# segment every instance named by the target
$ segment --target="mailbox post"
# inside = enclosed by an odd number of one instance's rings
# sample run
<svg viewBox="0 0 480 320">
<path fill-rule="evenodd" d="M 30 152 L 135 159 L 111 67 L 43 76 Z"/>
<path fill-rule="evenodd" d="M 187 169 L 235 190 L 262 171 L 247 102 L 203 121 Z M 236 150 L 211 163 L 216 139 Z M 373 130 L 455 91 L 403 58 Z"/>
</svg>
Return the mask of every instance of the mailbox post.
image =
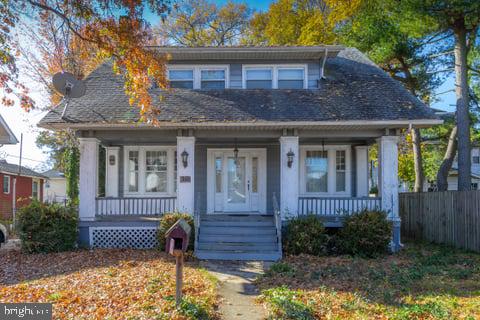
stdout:
<svg viewBox="0 0 480 320">
<path fill-rule="evenodd" d="M 176 306 L 178 307 L 182 299 L 183 271 L 184 258 L 184 254 L 188 247 L 191 230 L 190 226 L 184 219 L 180 219 L 165 233 L 166 241 L 166 252 L 174 256 L 176 260 Z"/>
</svg>

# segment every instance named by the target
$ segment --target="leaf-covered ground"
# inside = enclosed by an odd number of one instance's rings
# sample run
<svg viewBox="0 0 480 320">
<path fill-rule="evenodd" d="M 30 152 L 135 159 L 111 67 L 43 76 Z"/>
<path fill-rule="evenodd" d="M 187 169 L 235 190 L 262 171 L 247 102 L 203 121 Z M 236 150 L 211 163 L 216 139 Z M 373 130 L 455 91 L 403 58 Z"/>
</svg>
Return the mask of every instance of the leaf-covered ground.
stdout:
<svg viewBox="0 0 480 320">
<path fill-rule="evenodd" d="M 409 243 L 400 254 L 374 259 L 366 259 L 346 257 L 317 257 L 307 256 L 287 257 L 281 262 L 273 265 L 263 278 L 258 279 L 258 284 L 262 290 L 261 300 L 269 309 L 273 319 L 462 319 L 480 319 L 480 255 L 458 251 L 440 246 Z"/>
<path fill-rule="evenodd" d="M 175 287 L 175 264 L 173 258 L 154 250 L 80 250 L 73 252 L 28 255 L 17 252 L 0 252 L 0 302 L 53 302 L 54 319 L 210 319 L 216 317 L 215 309 L 217 302 L 215 281 L 208 273 L 201 269 L 193 262 L 187 262 L 184 271 L 184 293 L 185 299 L 178 311 L 174 303 Z"/>
</svg>

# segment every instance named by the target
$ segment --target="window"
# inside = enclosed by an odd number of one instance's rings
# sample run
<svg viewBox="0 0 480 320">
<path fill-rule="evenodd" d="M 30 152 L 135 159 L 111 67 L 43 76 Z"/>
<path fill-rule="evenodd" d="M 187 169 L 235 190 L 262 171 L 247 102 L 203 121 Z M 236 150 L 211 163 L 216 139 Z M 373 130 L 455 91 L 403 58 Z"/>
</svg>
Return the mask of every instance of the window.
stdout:
<svg viewBox="0 0 480 320">
<path fill-rule="evenodd" d="M 194 89 L 194 70 L 192 69 L 169 69 L 169 74 L 170 86 L 173 88 Z"/>
<path fill-rule="evenodd" d="M 256 157 L 252 157 L 252 191 L 253 193 L 257 193 L 258 191 L 258 158 Z"/>
<path fill-rule="evenodd" d="M 3 191 L 5 194 L 9 194 L 10 192 L 10 176 L 6 175 L 4 175 L 3 178 Z"/>
<path fill-rule="evenodd" d="M 204 69 L 206 70 L 201 70 L 201 89 L 224 89 L 225 87 L 225 70 Z"/>
<path fill-rule="evenodd" d="M 128 177 L 128 191 L 131 192 L 138 192 L 138 185 L 139 176 L 138 172 L 139 170 L 139 152 L 137 151 L 129 151 L 129 161 L 128 168 L 129 172 Z"/>
<path fill-rule="evenodd" d="M 339 192 L 345 192 L 346 190 L 346 152 L 343 150 L 337 150 L 336 153 L 336 191 Z"/>
<path fill-rule="evenodd" d="M 176 193 L 177 189 L 177 156 L 175 147 L 147 146 L 126 146 L 124 149 L 124 158 L 129 160 L 124 169 L 124 193 L 127 195 L 146 195 L 151 196 L 157 194 L 167 194 L 171 195 Z"/>
<path fill-rule="evenodd" d="M 304 68 L 278 68 L 278 89 L 304 89 Z"/>
<path fill-rule="evenodd" d="M 221 157 L 216 157 L 215 160 L 215 192 L 217 193 L 221 193 L 223 192 L 222 187 L 222 170 L 223 162 Z"/>
<path fill-rule="evenodd" d="M 328 145 L 326 146 L 300 146 L 300 186 L 299 191 L 306 196 L 349 196 L 351 192 L 351 166 L 350 162 L 351 146 L 335 145 Z"/>
<path fill-rule="evenodd" d="M 472 159 L 472 163 L 475 164 L 480 164 L 480 156 L 473 156 Z"/>
<path fill-rule="evenodd" d="M 327 151 L 307 151 L 305 160 L 306 178 L 306 192 L 328 192 L 328 155 Z"/>
<path fill-rule="evenodd" d="M 471 183 L 471 190 L 478 190 L 478 183 Z"/>
<path fill-rule="evenodd" d="M 252 69 L 247 69 L 245 74 L 246 78 L 246 89 L 271 89 L 273 81 L 273 73 L 271 68 L 254 68 L 256 69 L 250 68 Z"/>
<path fill-rule="evenodd" d="M 34 180 L 32 183 L 32 198 L 35 199 L 39 199 L 39 182 Z"/>
<path fill-rule="evenodd" d="M 145 164 L 145 192 L 167 192 L 167 151 L 146 151 Z"/>
</svg>

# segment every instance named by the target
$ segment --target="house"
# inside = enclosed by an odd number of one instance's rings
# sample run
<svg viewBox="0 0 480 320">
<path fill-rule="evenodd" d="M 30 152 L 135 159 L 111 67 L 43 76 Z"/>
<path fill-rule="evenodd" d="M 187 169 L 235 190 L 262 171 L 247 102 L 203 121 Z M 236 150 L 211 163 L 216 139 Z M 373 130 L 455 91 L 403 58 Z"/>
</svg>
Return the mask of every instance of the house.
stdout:
<svg viewBox="0 0 480 320">
<path fill-rule="evenodd" d="M 54 169 L 52 169 L 42 173 L 47 179 L 43 187 L 44 201 L 51 203 L 65 203 L 67 198 L 66 195 L 66 189 L 67 181 L 64 173 Z"/>
<path fill-rule="evenodd" d="M 43 200 L 43 185 L 46 178 L 42 175 L 28 168 L 14 164 L 9 163 L 5 160 L 0 160 L 0 178 L 2 182 L 2 190 L 0 193 L 0 219 L 9 220 L 13 219 L 15 210 L 30 203 L 32 199 Z"/>
<path fill-rule="evenodd" d="M 480 146 L 476 145 L 472 145 L 471 150 L 471 190 L 480 190 Z M 458 161 L 457 157 L 455 157 L 450 171 L 447 179 L 448 185 L 448 190 L 458 190 Z M 435 181 L 425 181 L 424 186 L 424 191 L 436 191 L 437 189 Z"/>
<path fill-rule="evenodd" d="M 397 146 L 399 130 L 410 125 L 421 128 L 442 123 L 428 108 L 357 50 L 340 46 L 314 46 L 310 47 L 225 47 L 215 48 L 157 47 L 158 52 L 169 53 L 168 76 L 172 89 L 167 91 L 152 87 L 153 102 L 160 110 L 157 126 L 139 122 L 138 108 L 131 107 L 123 88 L 123 79 L 113 74 L 110 63 L 103 64 L 85 79 L 87 91 L 85 96 L 70 101 L 62 119 L 63 104 L 49 112 L 40 122 L 41 127 L 56 130 L 69 128 L 76 131 L 80 141 L 80 238 L 83 243 L 95 247 L 127 246 L 146 247 L 155 245 L 155 232 L 158 222 L 148 218 L 176 210 L 194 215 L 196 228 L 195 253 L 198 258 L 215 259 L 256 259 L 275 260 L 281 257 L 280 231 L 282 222 L 293 216 L 313 213 L 323 217 L 327 226 L 338 227 L 343 216 L 365 208 L 381 208 L 387 211 L 395 229 L 391 248 L 396 251 L 400 245 L 398 205 Z M 378 141 L 380 166 L 379 197 L 368 197 L 368 147 Z M 98 197 L 99 146 L 106 148 L 105 197 Z"/>
<path fill-rule="evenodd" d="M 0 114 L 0 146 L 7 144 L 17 144 L 18 142 L 17 138 L 7 124 L 3 117 Z"/>
</svg>

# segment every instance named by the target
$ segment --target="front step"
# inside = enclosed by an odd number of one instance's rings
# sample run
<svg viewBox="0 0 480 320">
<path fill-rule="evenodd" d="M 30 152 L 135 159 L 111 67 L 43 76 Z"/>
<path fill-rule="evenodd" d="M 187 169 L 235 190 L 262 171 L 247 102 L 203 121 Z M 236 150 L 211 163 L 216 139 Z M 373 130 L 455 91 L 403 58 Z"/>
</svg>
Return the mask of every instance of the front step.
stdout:
<svg viewBox="0 0 480 320">
<path fill-rule="evenodd" d="M 275 261 L 281 258 L 281 253 L 278 249 L 277 234 L 273 216 L 264 216 L 256 214 L 249 215 L 209 215 L 201 217 L 196 254 L 197 258 L 202 259 L 231 260 L 258 260 Z"/>
</svg>

